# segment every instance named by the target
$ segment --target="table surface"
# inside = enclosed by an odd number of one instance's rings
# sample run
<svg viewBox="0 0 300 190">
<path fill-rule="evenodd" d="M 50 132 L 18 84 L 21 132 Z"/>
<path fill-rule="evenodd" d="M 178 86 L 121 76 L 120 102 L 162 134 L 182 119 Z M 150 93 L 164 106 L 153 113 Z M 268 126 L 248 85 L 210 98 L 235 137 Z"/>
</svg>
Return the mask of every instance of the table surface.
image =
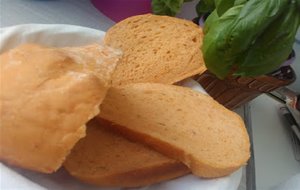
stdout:
<svg viewBox="0 0 300 190">
<path fill-rule="evenodd" d="M 266 95 L 262 95 L 250 103 L 252 123 L 254 146 L 256 173 L 256 186 L 258 190 L 270 189 L 284 182 L 293 176 L 300 173 L 300 164 L 294 158 L 290 137 L 286 129 L 286 124 L 279 115 L 278 108 L 281 104 L 275 100 Z M 115 23 L 109 19 L 94 8 L 89 0 L 4 0 L 0 0 L 0 27 L 12 26 L 13 25 L 31 23 L 58 24 L 65 24 L 78 25 L 97 29 L 105 31 Z M 196 15 L 193 10 L 194 4 L 189 4 L 184 7 L 180 16 L 190 19 Z"/>
</svg>

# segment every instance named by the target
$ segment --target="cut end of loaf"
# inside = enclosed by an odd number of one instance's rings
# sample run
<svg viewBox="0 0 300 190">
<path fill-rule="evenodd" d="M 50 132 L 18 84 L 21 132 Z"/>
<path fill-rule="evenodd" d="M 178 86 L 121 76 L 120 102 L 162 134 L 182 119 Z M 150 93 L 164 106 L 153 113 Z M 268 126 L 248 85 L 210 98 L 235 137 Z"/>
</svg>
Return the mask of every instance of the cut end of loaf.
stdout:
<svg viewBox="0 0 300 190">
<path fill-rule="evenodd" d="M 242 119 L 235 113 L 227 109 L 208 96 L 183 87 L 169 85 L 149 83 L 138 83 L 115 87 L 110 89 L 106 98 L 101 107 L 102 111 L 99 116 L 118 124 L 121 131 L 126 135 L 134 138 L 143 143 L 147 144 L 162 153 L 179 160 L 185 164 L 191 169 L 193 173 L 201 177 L 221 177 L 229 174 L 245 164 L 249 158 L 250 152 L 250 148 L 249 138 Z"/>
<path fill-rule="evenodd" d="M 196 25 L 189 21 L 172 17 L 147 14 L 130 17 L 118 23 L 108 30 L 105 37 L 105 43 L 113 47 L 121 49 L 124 53 L 122 58 L 113 76 L 113 86 L 122 85 L 135 82 L 153 82 L 171 84 L 194 75 L 204 72 L 206 68 L 205 67 L 201 50 L 203 34 L 201 29 Z"/>
<path fill-rule="evenodd" d="M 132 142 L 121 136 L 118 131 L 111 130 L 112 123 L 102 120 L 96 120 L 94 119 L 88 123 L 87 136 L 78 142 L 64 164 L 64 166 L 71 175 L 85 182 L 92 184 L 101 186 L 128 187 L 134 187 L 143 186 L 174 178 L 185 174 L 189 173 L 189 169 L 179 162 L 175 160 L 168 158 L 153 150 L 141 144 L 134 142 Z"/>
</svg>

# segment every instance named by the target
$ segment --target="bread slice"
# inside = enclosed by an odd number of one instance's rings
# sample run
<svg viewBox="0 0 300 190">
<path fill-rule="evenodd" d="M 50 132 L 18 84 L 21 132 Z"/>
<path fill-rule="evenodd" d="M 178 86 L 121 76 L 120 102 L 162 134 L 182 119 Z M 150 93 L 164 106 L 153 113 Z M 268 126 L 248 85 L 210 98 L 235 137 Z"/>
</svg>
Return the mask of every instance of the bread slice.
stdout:
<svg viewBox="0 0 300 190">
<path fill-rule="evenodd" d="M 85 136 L 85 123 L 90 119 L 99 113 L 99 106 L 105 96 L 110 83 L 110 77 L 117 63 L 118 59 L 112 50 L 95 45 L 79 48 L 73 51 L 77 52 L 76 57 L 69 55 L 74 53 L 65 49 L 47 48 L 31 44 L 27 44 L 16 48 L 0 55 L 1 68 L 0 73 L 0 120 L 1 129 L 0 138 L 0 160 L 10 164 L 13 164 L 21 167 L 46 173 L 50 173 L 58 169 L 71 149 L 79 139 Z M 81 51 L 85 51 L 86 48 L 93 49 L 91 57 L 83 56 Z M 112 56 L 115 55 L 114 59 L 105 57 L 108 50 Z M 89 67 L 97 67 L 98 73 L 88 69 Z M 100 60 L 104 61 L 100 64 L 94 64 Z M 101 70 L 106 73 L 101 74 Z"/>
<path fill-rule="evenodd" d="M 80 140 L 72 150 L 64 163 L 64 166 L 71 175 L 80 180 L 88 183 L 103 186 L 126 187 L 135 187 L 148 185 L 181 176 L 190 172 L 186 166 L 179 162 L 166 157 L 155 151 L 139 143 L 132 142 L 119 135 L 116 131 L 112 131 L 111 123 L 104 120 L 97 121 L 96 119 L 91 121 L 87 125 L 87 133 L 86 137 Z"/>
<path fill-rule="evenodd" d="M 249 158 L 249 140 L 248 135 L 242 120 L 238 115 L 222 106 L 210 97 L 192 90 L 188 88 L 170 85 L 150 83 L 137 83 L 111 88 L 101 106 L 101 110 L 100 117 L 118 124 L 111 126 L 121 131 L 123 135 L 149 145 L 158 151 L 172 158 L 179 160 L 189 167 L 194 174 L 203 177 L 218 177 L 228 175 L 246 163 Z"/>
<path fill-rule="evenodd" d="M 205 67 L 201 51 L 203 34 L 201 28 L 190 21 L 172 17 L 147 14 L 128 18 L 118 23 L 109 29 L 105 36 L 105 43 L 113 47 L 121 49 L 124 54 L 113 76 L 113 85 L 119 85 L 140 82 L 154 82 L 167 84 L 171 84 L 205 71 Z"/>
</svg>

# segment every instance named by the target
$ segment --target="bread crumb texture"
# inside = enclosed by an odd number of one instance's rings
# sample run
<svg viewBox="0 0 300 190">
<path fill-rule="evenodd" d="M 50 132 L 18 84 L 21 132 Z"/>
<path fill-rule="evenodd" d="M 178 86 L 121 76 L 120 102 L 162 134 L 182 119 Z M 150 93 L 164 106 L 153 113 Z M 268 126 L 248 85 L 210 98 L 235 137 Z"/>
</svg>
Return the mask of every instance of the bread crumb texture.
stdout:
<svg viewBox="0 0 300 190">
<path fill-rule="evenodd" d="M 143 186 L 174 178 L 186 174 L 190 172 L 188 168 L 180 162 L 169 158 L 142 144 L 128 140 L 116 131 L 113 130 L 112 123 L 104 120 L 98 120 L 94 119 L 87 124 L 87 132 L 86 137 L 80 140 L 72 150 L 64 163 L 64 167 L 68 170 L 71 175 L 85 182 L 102 186 L 129 187 L 134 187 Z"/>
<path fill-rule="evenodd" d="M 136 82 L 153 82 L 171 84 L 194 75 L 201 73 L 205 71 L 205 67 L 201 51 L 203 34 L 201 28 L 189 21 L 172 17 L 147 14 L 145 15 L 133 16 L 118 23 L 109 29 L 105 36 L 105 43 L 113 47 L 121 49 L 124 54 L 113 76 L 113 85 L 121 85 Z"/>
<path fill-rule="evenodd" d="M 174 159 L 178 159 L 190 168 L 194 174 L 203 177 L 218 177 L 228 175 L 246 163 L 249 158 L 250 152 L 249 138 L 242 119 L 235 113 L 227 109 L 208 96 L 184 87 L 160 84 L 148 83 L 138 83 L 111 88 L 101 106 L 101 110 L 100 117 L 118 124 L 112 127 L 116 127 L 130 138 L 149 145 L 158 151 Z"/>
</svg>

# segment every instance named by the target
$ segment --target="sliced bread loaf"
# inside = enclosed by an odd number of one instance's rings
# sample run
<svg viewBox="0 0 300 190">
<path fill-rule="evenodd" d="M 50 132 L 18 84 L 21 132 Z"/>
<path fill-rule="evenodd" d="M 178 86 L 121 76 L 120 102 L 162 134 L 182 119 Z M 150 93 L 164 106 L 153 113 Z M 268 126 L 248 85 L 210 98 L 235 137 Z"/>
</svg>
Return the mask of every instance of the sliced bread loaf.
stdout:
<svg viewBox="0 0 300 190">
<path fill-rule="evenodd" d="M 121 136 L 115 131 L 111 131 L 111 127 L 112 123 L 102 120 L 98 121 L 95 119 L 88 123 L 86 137 L 79 141 L 65 161 L 64 166 L 71 175 L 85 182 L 102 186 L 131 187 L 143 186 L 177 177 L 189 173 L 189 169 L 181 163 L 172 159 L 168 158 L 157 152 L 141 144 L 130 141 Z"/>
<path fill-rule="evenodd" d="M 199 73 L 204 72 L 205 68 L 204 62 L 202 56 L 201 50 L 203 34 L 201 28 L 190 21 L 172 17 L 147 14 L 145 15 L 133 16 L 118 23 L 109 29 L 105 36 L 105 43 L 113 47 L 121 49 L 124 54 L 117 68 L 113 75 L 113 85 L 117 85 L 126 84 L 134 82 L 153 82 L 171 84 Z"/>
<path fill-rule="evenodd" d="M 1 130 L 0 135 L 0 161 L 29 169 L 46 173 L 50 173 L 56 171 L 62 164 L 65 158 L 78 140 L 85 136 L 85 123 L 99 113 L 99 106 L 104 98 L 109 87 L 111 75 L 118 60 L 118 55 L 112 49 L 98 45 L 62 49 L 60 48 L 48 48 L 32 44 L 25 44 L 0 55 L 0 126 Z M 84 54 L 88 48 L 90 55 Z M 100 64 L 95 63 L 100 60 L 104 61 Z"/>
<path fill-rule="evenodd" d="M 208 96 L 184 87 L 151 83 L 137 83 L 111 88 L 101 106 L 100 118 L 101 117 L 117 124 L 112 126 L 131 138 L 149 145 L 158 151 L 171 157 L 180 160 L 190 168 L 194 174 L 203 177 L 218 177 L 228 175 L 246 163 L 249 157 L 249 138 L 242 119 L 236 114 L 221 105 Z"/>
</svg>

